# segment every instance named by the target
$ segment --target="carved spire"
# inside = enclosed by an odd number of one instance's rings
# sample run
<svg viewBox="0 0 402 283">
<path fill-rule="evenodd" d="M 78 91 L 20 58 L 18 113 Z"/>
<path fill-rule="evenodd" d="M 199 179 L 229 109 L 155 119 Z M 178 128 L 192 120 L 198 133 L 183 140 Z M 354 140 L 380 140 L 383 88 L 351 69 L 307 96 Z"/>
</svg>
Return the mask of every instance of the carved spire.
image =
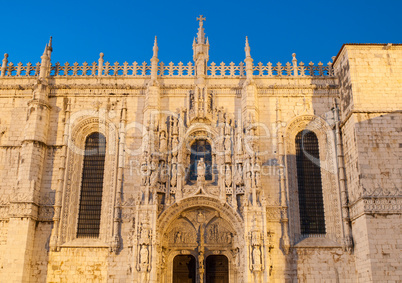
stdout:
<svg viewBox="0 0 402 283">
<path fill-rule="evenodd" d="M 250 82 L 252 81 L 253 73 L 253 59 L 251 58 L 249 42 L 248 41 L 248 37 L 246 37 L 245 50 L 244 48 L 246 57 L 245 59 L 246 67 L 246 71 L 247 81 Z"/>
<path fill-rule="evenodd" d="M 249 43 L 248 41 L 248 37 L 246 36 L 245 50 L 246 58 L 251 58 L 250 49 Z"/>
<path fill-rule="evenodd" d="M 50 58 L 52 50 L 52 45 L 51 47 L 52 42 L 52 38 L 50 38 L 50 40 L 48 44 L 46 44 L 43 54 L 41 57 L 41 62 L 40 73 L 39 77 L 43 79 L 47 77 L 50 71 Z"/>
<path fill-rule="evenodd" d="M 153 49 L 153 58 L 157 58 L 158 56 L 158 49 L 157 40 L 157 36 L 155 36 L 154 44 Z"/>
<path fill-rule="evenodd" d="M 204 21 L 207 19 L 201 15 L 197 18 L 197 21 L 199 21 L 199 25 L 197 37 L 197 43 L 200 44 L 205 44 L 205 35 L 203 25 L 203 21 Z"/>
<path fill-rule="evenodd" d="M 53 50 L 52 47 L 52 35 L 49 40 L 49 42 L 47 48 L 47 55 L 49 58 L 50 61 L 51 59 L 51 54 Z"/>
<path fill-rule="evenodd" d="M 199 21 L 199 26 L 197 36 L 197 38 L 194 38 L 193 45 L 193 59 L 195 63 L 195 72 L 197 77 L 202 80 L 202 79 L 206 74 L 206 69 L 207 63 L 209 59 L 209 43 L 208 39 L 205 38 L 204 28 L 203 27 L 203 22 L 207 19 L 201 15 L 196 19 Z"/>
<path fill-rule="evenodd" d="M 157 80 L 158 64 L 159 61 L 158 56 L 158 52 L 157 37 L 155 36 L 154 44 L 153 49 L 153 56 L 151 59 L 151 79 L 150 86 L 153 85 L 153 86 L 157 84 Z"/>
<path fill-rule="evenodd" d="M 2 61 L 1 71 L 1 75 L 2 77 L 5 76 L 7 66 L 8 62 L 8 54 L 6 53 L 5 52 L 4 57 Z"/>
</svg>

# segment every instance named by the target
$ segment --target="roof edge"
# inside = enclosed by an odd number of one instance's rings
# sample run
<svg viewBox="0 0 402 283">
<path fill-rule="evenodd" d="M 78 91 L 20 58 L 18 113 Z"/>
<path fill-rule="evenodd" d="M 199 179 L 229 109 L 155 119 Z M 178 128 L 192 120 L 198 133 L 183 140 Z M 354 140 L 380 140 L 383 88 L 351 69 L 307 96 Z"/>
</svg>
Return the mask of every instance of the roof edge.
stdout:
<svg viewBox="0 0 402 283">
<path fill-rule="evenodd" d="M 364 45 L 381 46 L 387 46 L 389 44 L 398 46 L 402 46 L 402 43 L 344 43 L 338 52 L 334 60 L 333 61 L 332 65 L 334 65 L 342 51 L 345 47 L 345 46 L 350 45 L 354 46 L 355 45 Z"/>
</svg>

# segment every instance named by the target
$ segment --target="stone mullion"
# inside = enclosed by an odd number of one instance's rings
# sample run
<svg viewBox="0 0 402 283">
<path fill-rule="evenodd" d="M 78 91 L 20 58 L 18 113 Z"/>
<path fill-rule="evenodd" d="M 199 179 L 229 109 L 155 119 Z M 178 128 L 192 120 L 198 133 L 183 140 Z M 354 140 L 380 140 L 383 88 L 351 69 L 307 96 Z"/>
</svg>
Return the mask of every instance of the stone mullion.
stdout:
<svg viewBox="0 0 402 283">
<path fill-rule="evenodd" d="M 62 204 L 62 200 L 64 184 L 64 180 L 66 180 L 66 170 L 67 152 L 68 148 L 67 148 L 69 133 L 70 106 L 70 102 L 68 101 L 67 107 L 63 113 L 62 119 L 64 128 L 63 141 L 61 159 L 61 164 L 59 168 L 59 173 L 57 186 L 56 190 L 55 199 L 53 223 L 53 228 L 51 237 L 50 246 L 52 251 L 56 251 L 60 243 L 59 239 L 60 227 L 60 223 Z"/>
</svg>

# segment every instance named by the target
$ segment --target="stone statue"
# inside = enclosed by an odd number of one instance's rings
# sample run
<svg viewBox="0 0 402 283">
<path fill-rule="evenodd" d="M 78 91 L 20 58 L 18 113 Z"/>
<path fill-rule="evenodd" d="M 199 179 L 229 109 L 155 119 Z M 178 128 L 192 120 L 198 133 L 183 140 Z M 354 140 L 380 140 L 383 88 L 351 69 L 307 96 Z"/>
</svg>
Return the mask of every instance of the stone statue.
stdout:
<svg viewBox="0 0 402 283">
<path fill-rule="evenodd" d="M 250 171 L 246 173 L 245 183 L 246 187 L 246 189 L 250 189 L 252 185 L 251 171 L 250 173 Z"/>
<path fill-rule="evenodd" d="M 231 186 L 232 182 L 232 175 L 230 166 L 227 163 L 226 167 L 225 182 L 226 186 L 229 187 Z"/>
<path fill-rule="evenodd" d="M 145 265 L 148 264 L 149 258 L 149 253 L 148 249 L 146 245 L 142 245 L 141 247 L 140 254 L 140 261 L 141 265 Z"/>
<path fill-rule="evenodd" d="M 166 135 L 164 131 L 162 131 L 160 137 L 160 154 L 166 154 L 167 152 L 167 142 Z"/>
<path fill-rule="evenodd" d="M 205 180 L 205 174 L 206 166 L 203 158 L 202 158 L 198 161 L 197 168 L 197 180 L 201 180 L 201 181 Z"/>
<path fill-rule="evenodd" d="M 177 179 L 177 171 L 175 163 L 172 167 L 172 170 L 171 183 L 170 182 L 171 187 L 176 187 Z"/>
<path fill-rule="evenodd" d="M 260 248 L 259 246 L 255 246 L 254 245 L 252 254 L 253 260 L 253 269 L 256 270 L 261 270 L 261 253 Z"/>
</svg>

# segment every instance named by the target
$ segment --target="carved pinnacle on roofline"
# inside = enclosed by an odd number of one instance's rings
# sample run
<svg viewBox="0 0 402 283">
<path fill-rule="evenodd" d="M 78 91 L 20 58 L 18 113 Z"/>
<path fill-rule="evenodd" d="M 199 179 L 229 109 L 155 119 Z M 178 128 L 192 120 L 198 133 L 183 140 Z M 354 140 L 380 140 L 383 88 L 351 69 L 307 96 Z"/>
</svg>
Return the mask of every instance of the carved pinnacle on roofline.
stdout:
<svg viewBox="0 0 402 283">
<path fill-rule="evenodd" d="M 157 36 L 155 36 L 154 44 L 153 49 L 153 57 L 156 58 L 158 57 L 158 49 L 157 40 Z"/>
</svg>

